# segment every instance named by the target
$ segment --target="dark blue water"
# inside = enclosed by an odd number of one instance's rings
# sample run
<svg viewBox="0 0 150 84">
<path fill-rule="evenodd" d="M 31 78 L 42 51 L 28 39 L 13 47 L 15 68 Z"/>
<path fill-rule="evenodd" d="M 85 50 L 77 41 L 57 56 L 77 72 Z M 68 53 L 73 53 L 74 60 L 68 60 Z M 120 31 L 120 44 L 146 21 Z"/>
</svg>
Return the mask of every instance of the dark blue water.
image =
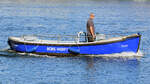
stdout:
<svg viewBox="0 0 150 84">
<path fill-rule="evenodd" d="M 130 1 L 126 0 L 117 0 L 113 1 L 107 0 L 73 0 L 75 1 L 67 0 L 21 0 L 4 0 L 0 2 L 0 51 L 0 84 L 150 84 L 150 47 L 149 49 L 150 40 L 149 36 L 150 30 L 150 2 L 145 0 L 136 0 Z M 144 54 L 142 58 L 138 60 L 133 58 L 134 59 L 116 58 L 112 58 L 88 57 L 60 57 L 62 58 L 55 57 L 39 56 L 25 55 L 27 54 L 22 55 L 5 51 L 8 47 L 7 40 L 9 36 L 19 36 L 25 34 L 51 34 L 49 33 L 58 34 L 75 34 L 80 31 L 86 31 L 86 22 L 90 13 L 91 12 L 95 13 L 95 17 L 94 24 L 95 22 L 96 31 L 102 33 L 107 34 L 113 33 L 132 34 L 138 32 L 142 34 L 142 38 L 141 42 L 140 49 Z"/>
</svg>

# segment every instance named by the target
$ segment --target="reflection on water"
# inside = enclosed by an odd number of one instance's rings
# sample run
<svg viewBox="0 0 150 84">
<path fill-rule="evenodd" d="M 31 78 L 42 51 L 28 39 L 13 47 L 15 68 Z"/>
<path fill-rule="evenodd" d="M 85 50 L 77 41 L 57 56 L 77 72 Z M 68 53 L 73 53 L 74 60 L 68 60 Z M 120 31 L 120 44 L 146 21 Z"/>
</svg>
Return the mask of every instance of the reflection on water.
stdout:
<svg viewBox="0 0 150 84">
<path fill-rule="evenodd" d="M 88 66 L 84 68 L 86 68 L 86 73 L 83 77 L 84 80 L 86 80 L 86 83 L 84 84 L 89 84 L 100 83 L 98 82 L 102 83 L 107 84 L 111 82 L 111 84 L 119 83 L 120 84 L 124 83 L 127 80 L 123 80 L 123 78 L 127 79 L 129 81 L 134 81 L 134 83 L 138 83 L 136 77 L 138 77 L 140 75 L 139 70 L 140 66 L 139 61 L 135 60 L 131 60 L 117 59 L 106 59 L 108 60 L 101 58 L 97 58 L 91 57 L 89 58 L 85 58 L 86 66 Z M 114 77 L 111 77 L 112 76 Z"/>
</svg>

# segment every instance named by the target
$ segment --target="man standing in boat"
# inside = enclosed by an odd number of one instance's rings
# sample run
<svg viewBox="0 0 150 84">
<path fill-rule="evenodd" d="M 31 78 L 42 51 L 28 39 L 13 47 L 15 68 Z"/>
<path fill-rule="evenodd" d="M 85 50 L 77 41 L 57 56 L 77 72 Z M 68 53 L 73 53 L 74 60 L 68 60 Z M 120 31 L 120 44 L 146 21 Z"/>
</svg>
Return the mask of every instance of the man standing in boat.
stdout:
<svg viewBox="0 0 150 84">
<path fill-rule="evenodd" d="M 89 18 L 87 22 L 87 30 L 88 42 L 92 42 L 95 41 L 96 38 L 95 33 L 94 22 L 93 24 L 94 15 L 95 14 L 91 13 Z"/>
</svg>

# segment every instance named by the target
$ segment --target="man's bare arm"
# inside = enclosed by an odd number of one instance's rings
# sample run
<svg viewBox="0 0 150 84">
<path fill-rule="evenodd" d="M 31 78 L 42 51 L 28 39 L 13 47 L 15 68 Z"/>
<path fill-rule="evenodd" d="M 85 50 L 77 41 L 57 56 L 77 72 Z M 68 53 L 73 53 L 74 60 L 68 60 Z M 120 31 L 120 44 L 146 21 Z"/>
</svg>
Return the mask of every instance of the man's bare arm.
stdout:
<svg viewBox="0 0 150 84">
<path fill-rule="evenodd" d="M 93 37 L 95 38 L 95 36 L 94 31 L 92 26 L 90 26 L 90 31 Z"/>
</svg>

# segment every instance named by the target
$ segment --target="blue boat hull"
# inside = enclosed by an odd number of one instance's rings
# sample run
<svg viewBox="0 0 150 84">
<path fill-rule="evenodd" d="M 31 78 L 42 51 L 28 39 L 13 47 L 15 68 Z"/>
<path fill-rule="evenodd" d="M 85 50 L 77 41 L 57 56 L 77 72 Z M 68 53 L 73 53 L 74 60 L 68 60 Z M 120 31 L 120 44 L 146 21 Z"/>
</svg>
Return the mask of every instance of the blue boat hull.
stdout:
<svg viewBox="0 0 150 84">
<path fill-rule="evenodd" d="M 15 41 L 11 39 L 8 39 L 8 44 L 10 45 L 11 49 L 19 52 L 34 53 L 38 54 L 55 55 L 80 55 L 78 54 L 83 55 L 96 55 L 111 54 L 125 52 L 132 52 L 137 53 L 138 49 L 139 51 L 140 40 L 141 36 L 140 35 L 138 36 L 129 37 L 124 40 L 114 42 L 102 43 L 89 44 L 83 45 L 53 45 L 38 44 L 34 44 L 19 42 Z"/>
</svg>

